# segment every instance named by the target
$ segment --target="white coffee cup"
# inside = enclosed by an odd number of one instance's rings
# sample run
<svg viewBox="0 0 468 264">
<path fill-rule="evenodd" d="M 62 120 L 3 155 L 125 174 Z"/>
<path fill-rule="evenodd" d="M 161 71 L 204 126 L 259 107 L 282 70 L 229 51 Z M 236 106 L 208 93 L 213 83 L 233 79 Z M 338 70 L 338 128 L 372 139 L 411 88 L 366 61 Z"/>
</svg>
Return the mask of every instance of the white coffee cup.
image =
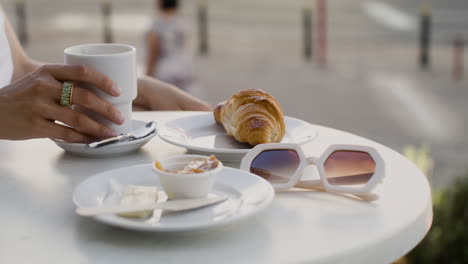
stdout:
<svg viewBox="0 0 468 264">
<path fill-rule="evenodd" d="M 116 124 L 109 120 L 89 111 L 85 111 L 90 117 L 103 124 L 113 129 L 119 133 L 126 133 L 132 131 L 132 101 L 136 98 L 137 94 L 136 61 L 136 49 L 132 46 L 121 44 L 101 44 L 89 44 L 73 46 L 64 50 L 64 63 L 70 65 L 85 65 L 111 78 L 121 91 L 120 96 L 116 97 L 108 94 L 101 90 L 89 85 L 83 84 L 78 85 L 89 89 L 103 99 L 111 103 L 122 113 L 125 118 L 125 122 L 120 125 Z"/>
</svg>

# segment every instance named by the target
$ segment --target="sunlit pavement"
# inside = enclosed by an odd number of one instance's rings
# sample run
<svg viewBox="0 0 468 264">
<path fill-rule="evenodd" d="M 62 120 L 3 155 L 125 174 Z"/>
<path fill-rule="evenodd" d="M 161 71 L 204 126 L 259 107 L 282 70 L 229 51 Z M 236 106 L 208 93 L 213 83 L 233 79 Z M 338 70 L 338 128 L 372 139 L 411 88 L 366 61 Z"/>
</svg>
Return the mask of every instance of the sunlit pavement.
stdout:
<svg viewBox="0 0 468 264">
<path fill-rule="evenodd" d="M 377 141 L 405 154 L 430 175 L 432 184 L 436 189 L 445 185 L 468 168 L 468 141 L 464 135 L 468 128 L 468 83 L 468 75 L 461 81 L 451 80 L 452 50 L 451 43 L 456 33 L 464 33 L 468 40 L 467 2 L 463 0 L 433 1 L 433 43 L 430 68 L 422 71 L 418 66 L 418 37 L 420 1 L 375 1 L 351 0 L 329 1 L 329 62 L 326 68 L 317 67 L 313 59 L 309 63 L 302 58 L 301 9 L 313 1 L 247 0 L 208 0 L 210 54 L 204 57 L 194 56 L 195 64 L 201 89 L 196 93 L 214 105 L 239 89 L 260 88 L 272 93 L 282 104 L 286 114 L 315 123 L 348 131 Z M 74 44 L 102 41 L 99 1 L 26 0 L 30 41 L 27 50 L 36 59 L 61 63 L 63 49 Z M 114 0 L 112 25 L 116 42 L 128 43 L 138 47 L 141 66 L 144 56 L 143 34 L 151 21 L 153 0 Z M 196 1 L 185 1 L 183 10 L 188 22 L 192 22 L 193 44 L 196 48 Z M 13 0 L 6 0 L 4 6 L 15 25 Z"/>
</svg>

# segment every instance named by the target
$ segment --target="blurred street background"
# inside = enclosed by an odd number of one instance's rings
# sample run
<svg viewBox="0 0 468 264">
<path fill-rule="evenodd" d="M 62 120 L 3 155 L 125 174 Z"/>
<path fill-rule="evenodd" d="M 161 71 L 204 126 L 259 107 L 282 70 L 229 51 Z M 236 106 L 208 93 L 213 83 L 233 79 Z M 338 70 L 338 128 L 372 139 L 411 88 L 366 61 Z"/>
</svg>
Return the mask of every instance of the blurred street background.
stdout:
<svg viewBox="0 0 468 264">
<path fill-rule="evenodd" d="M 343 0 L 327 2 L 327 63 L 323 66 L 319 65 L 316 52 L 318 11 L 315 1 L 293 0 L 211 0 L 203 1 L 187 0 L 182 2 L 182 13 L 191 27 L 191 44 L 199 88 L 192 92 L 214 106 L 240 89 L 253 88 L 262 89 L 274 95 L 283 106 L 285 114 L 318 124 L 343 130 L 372 139 L 390 147 L 414 160 L 428 175 L 434 190 L 444 187 L 456 177 L 464 174 L 468 167 L 468 142 L 466 134 L 468 130 L 468 75 L 458 80 L 453 79 L 453 40 L 459 33 L 468 41 L 468 0 L 427 1 L 407 0 Z M 30 0 L 25 3 L 27 43 L 25 47 L 30 56 L 41 61 L 62 63 L 64 48 L 77 44 L 103 42 L 103 26 L 100 0 Z M 145 55 L 144 35 L 154 16 L 154 0 L 113 0 L 111 8 L 111 31 L 114 42 L 137 46 L 139 61 L 139 71 L 143 74 Z M 421 13 L 431 13 L 431 44 L 427 68 L 421 68 L 419 60 L 419 46 Z M 208 53 L 201 56 L 198 51 L 199 37 L 197 23 L 197 8 L 200 3 L 206 4 L 208 32 Z M 303 55 L 303 9 L 312 9 L 312 54 L 309 61 Z M 14 0 L 2 0 L 3 6 L 15 29 L 20 27 Z"/>
</svg>

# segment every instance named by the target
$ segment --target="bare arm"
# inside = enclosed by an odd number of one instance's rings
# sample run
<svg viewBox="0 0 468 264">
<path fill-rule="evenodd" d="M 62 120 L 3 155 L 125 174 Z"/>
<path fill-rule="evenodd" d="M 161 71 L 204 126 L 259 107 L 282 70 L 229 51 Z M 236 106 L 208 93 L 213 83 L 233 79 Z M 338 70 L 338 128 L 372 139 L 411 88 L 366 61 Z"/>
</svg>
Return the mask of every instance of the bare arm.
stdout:
<svg viewBox="0 0 468 264">
<path fill-rule="evenodd" d="M 160 42 L 159 37 L 156 32 L 152 31 L 150 31 L 147 36 L 147 45 L 148 53 L 147 60 L 146 75 L 152 76 L 156 69 L 156 64 L 158 59 L 160 55 Z"/>
<path fill-rule="evenodd" d="M 172 85 L 147 76 L 138 79 L 138 96 L 133 102 L 134 110 L 179 110 L 202 111 L 211 111 L 211 107 L 206 103 L 179 89 Z"/>
<path fill-rule="evenodd" d="M 14 31 L 13 30 L 11 25 L 6 17 L 5 18 L 6 32 L 10 47 L 12 56 L 14 69 L 12 82 L 14 82 L 20 79 L 29 73 L 34 71 L 44 64 L 39 62 L 34 61 L 29 57 L 27 55 L 22 47 L 19 42 Z M 1 8 L 0 6 L 0 12 L 3 12 Z"/>
</svg>

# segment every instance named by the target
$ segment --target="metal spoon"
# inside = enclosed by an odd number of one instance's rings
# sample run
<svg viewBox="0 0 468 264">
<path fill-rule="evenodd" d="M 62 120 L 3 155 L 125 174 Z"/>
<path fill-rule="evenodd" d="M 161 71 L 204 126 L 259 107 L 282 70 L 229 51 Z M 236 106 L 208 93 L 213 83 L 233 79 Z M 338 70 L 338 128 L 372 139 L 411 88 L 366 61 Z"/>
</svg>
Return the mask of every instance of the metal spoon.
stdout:
<svg viewBox="0 0 468 264">
<path fill-rule="evenodd" d="M 146 124 L 142 127 L 137 129 L 131 133 L 127 133 L 121 134 L 117 136 L 105 139 L 87 144 L 86 147 L 92 149 L 98 148 L 119 142 L 127 141 L 131 141 L 143 138 L 156 132 L 156 122 L 152 121 Z"/>
</svg>

